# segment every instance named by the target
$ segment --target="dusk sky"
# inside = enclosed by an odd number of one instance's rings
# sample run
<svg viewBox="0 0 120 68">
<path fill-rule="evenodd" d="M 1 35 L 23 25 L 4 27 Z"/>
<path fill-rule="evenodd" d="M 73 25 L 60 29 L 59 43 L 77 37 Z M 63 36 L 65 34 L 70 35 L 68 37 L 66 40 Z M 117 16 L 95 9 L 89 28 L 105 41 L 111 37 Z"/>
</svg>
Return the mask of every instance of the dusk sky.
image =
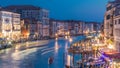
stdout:
<svg viewBox="0 0 120 68">
<path fill-rule="evenodd" d="M 28 5 L 32 5 L 39 6 L 43 8 L 48 9 L 50 12 L 50 18 L 53 18 L 63 20 L 68 20 L 66 19 L 72 20 L 76 20 L 91 21 L 95 21 L 102 22 L 103 20 L 104 14 L 106 7 L 106 3 L 107 5 L 108 0 L 0 0 L 0 4 L 1 6 L 14 5 L 22 5 L 20 4 L 25 5 L 25 4 Z"/>
</svg>

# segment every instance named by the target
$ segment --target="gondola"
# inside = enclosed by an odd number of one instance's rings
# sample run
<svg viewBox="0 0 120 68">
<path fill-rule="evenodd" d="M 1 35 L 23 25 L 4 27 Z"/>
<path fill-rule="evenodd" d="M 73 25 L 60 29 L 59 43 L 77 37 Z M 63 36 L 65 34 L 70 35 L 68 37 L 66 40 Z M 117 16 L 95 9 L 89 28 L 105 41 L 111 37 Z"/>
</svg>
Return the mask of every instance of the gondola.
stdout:
<svg viewBox="0 0 120 68">
<path fill-rule="evenodd" d="M 51 57 L 48 59 L 48 64 L 52 64 L 54 59 L 55 58 Z"/>
</svg>

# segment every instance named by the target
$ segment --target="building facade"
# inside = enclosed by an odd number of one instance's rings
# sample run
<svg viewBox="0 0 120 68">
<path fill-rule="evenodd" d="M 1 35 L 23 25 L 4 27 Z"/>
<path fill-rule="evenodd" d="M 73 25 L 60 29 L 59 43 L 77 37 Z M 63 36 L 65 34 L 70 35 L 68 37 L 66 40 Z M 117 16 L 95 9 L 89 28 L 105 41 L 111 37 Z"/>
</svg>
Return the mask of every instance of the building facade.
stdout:
<svg viewBox="0 0 120 68">
<path fill-rule="evenodd" d="M 114 1 L 108 2 L 107 8 L 104 19 L 104 32 L 105 38 L 107 38 L 113 40 L 114 43 L 113 47 L 115 48 L 112 49 L 115 49 L 120 52 L 120 40 L 119 42 L 120 38 L 120 33 L 119 35 L 120 31 L 120 24 L 119 26 L 120 22 L 120 0 L 116 0 Z"/>
<path fill-rule="evenodd" d="M 80 21 L 78 25 L 78 30 L 79 28 L 78 33 L 79 34 L 83 34 L 83 28 L 84 30 L 83 25 L 84 22 L 82 21 Z"/>
<path fill-rule="evenodd" d="M 55 36 L 56 33 L 59 35 L 63 36 L 67 33 L 65 32 L 68 32 L 72 35 L 76 35 L 83 34 L 83 28 L 84 30 L 83 23 L 84 22 L 80 21 L 66 20 L 58 20 L 50 19 L 50 35 Z"/>
<path fill-rule="evenodd" d="M 44 9 L 41 8 L 36 6 L 30 5 L 12 5 L 10 6 L 3 7 L 4 10 L 15 12 L 21 14 L 21 19 L 23 19 L 27 20 L 25 19 L 29 20 L 29 24 L 27 23 L 30 27 L 29 28 L 29 29 L 37 30 L 35 31 L 33 32 L 29 32 L 31 33 L 30 36 L 30 37 L 36 34 L 37 34 L 41 37 L 42 36 L 49 36 L 49 25 L 48 26 L 49 20 L 49 14 L 48 10 Z M 32 28 L 36 25 L 38 25 L 38 24 L 40 25 L 35 28 Z M 48 34 L 47 34 L 44 32 L 45 30 Z M 34 25 L 30 25 L 33 24 L 34 23 Z M 42 23 L 43 26 L 41 26 Z M 38 30 L 35 29 L 37 28 Z M 24 23 L 26 23 L 25 21 Z M 43 31 L 40 31 L 41 30 Z M 39 31 L 37 32 L 36 31 L 37 31 Z"/>
<path fill-rule="evenodd" d="M 114 36 L 115 48 L 118 49 L 116 50 L 120 52 L 120 15 L 118 15 L 114 17 Z"/>
<path fill-rule="evenodd" d="M 58 20 L 50 19 L 50 35 L 53 37 L 55 37 L 55 34 L 58 34 L 60 36 L 64 36 L 66 34 L 64 33 L 68 31 L 68 23 L 66 21 Z"/>
<path fill-rule="evenodd" d="M 106 11 L 104 17 L 104 34 L 107 39 L 114 39 L 114 32 L 113 34 L 114 30 L 113 27 L 114 29 L 113 22 L 114 22 L 113 19 L 116 7 L 119 6 L 120 0 L 114 0 L 116 1 L 112 1 L 108 2 L 107 6 L 106 7 Z"/>
<path fill-rule="evenodd" d="M 40 12 L 41 8 L 36 6 L 30 5 L 11 5 L 9 6 L 3 7 L 3 9 L 9 11 L 21 14 L 21 19 L 27 19 L 25 18 L 30 19 L 40 20 Z"/>
<path fill-rule="evenodd" d="M 20 14 L 16 13 L 12 13 L 12 34 L 13 40 L 19 40 L 21 36 L 21 32 L 20 19 Z"/>
<path fill-rule="evenodd" d="M 114 9 L 110 8 L 114 6 L 112 5 L 114 4 L 110 3 L 107 5 L 107 10 L 104 17 L 104 33 L 106 38 L 113 38 L 113 25 L 112 27 L 113 23 L 113 13 Z"/>
<path fill-rule="evenodd" d="M 43 38 L 48 37 L 49 37 L 49 11 L 45 9 L 41 9 L 40 14 L 40 20 L 42 23 L 42 28 L 43 26 L 42 31 L 43 29 L 42 34 Z"/>
<path fill-rule="evenodd" d="M 52 19 L 49 20 L 49 25 L 50 29 L 49 27 L 49 33 L 51 38 L 55 37 L 56 31 L 57 31 L 56 26 L 57 28 L 57 24 L 56 20 Z"/>
<path fill-rule="evenodd" d="M 14 40 L 19 40 L 20 38 L 21 33 L 20 20 L 20 14 L 15 13 L 6 11 L 0 11 L 0 26 L 1 24 L 0 32 L 0 36 L 4 38 L 8 38 Z"/>
<path fill-rule="evenodd" d="M 38 36 L 37 34 L 38 39 L 42 39 L 43 31 L 42 32 L 43 27 L 42 22 L 38 21 L 37 22 L 37 32 Z"/>
<path fill-rule="evenodd" d="M 114 39 L 115 45 L 115 49 L 118 49 L 116 50 L 120 52 L 120 7 L 118 7 L 120 6 L 116 7 L 114 15 Z"/>
</svg>

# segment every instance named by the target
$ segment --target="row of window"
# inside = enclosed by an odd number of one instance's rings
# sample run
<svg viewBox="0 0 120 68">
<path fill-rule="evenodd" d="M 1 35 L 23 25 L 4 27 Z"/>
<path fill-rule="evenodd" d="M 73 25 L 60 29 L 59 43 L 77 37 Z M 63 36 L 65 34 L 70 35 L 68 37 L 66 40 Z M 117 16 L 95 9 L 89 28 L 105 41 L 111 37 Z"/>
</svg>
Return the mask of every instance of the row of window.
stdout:
<svg viewBox="0 0 120 68">
<path fill-rule="evenodd" d="M 14 13 L 13 17 L 16 18 L 20 18 L 20 15 L 15 15 Z"/>
<path fill-rule="evenodd" d="M 0 21 L 4 21 L 6 23 L 10 23 L 12 20 L 9 18 L 0 18 Z M 14 19 L 14 23 L 20 23 L 20 19 Z"/>
<path fill-rule="evenodd" d="M 12 17 L 12 14 L 4 13 L 2 13 L 2 16 L 8 17 Z"/>
<path fill-rule="evenodd" d="M 20 25 L 16 25 L 11 28 L 11 26 L 6 25 L 5 24 L 3 29 L 8 31 L 9 30 L 13 30 L 11 29 L 16 30 L 20 30 L 20 28 L 21 30 Z"/>
<path fill-rule="evenodd" d="M 14 21 L 14 24 L 20 24 L 20 21 Z"/>
<path fill-rule="evenodd" d="M 44 17 L 48 18 L 49 14 L 46 12 L 42 12 L 39 14 L 43 17 Z"/>
<path fill-rule="evenodd" d="M 3 28 L 4 30 L 9 31 L 11 30 L 11 25 L 4 25 Z"/>
<path fill-rule="evenodd" d="M 20 18 L 20 15 L 15 14 L 17 15 L 14 14 L 2 13 L 1 16 L 9 17 Z"/>
<path fill-rule="evenodd" d="M 21 30 L 20 25 L 14 25 L 13 28 L 13 30 L 20 30 L 20 28 Z"/>
<path fill-rule="evenodd" d="M 116 20 L 114 22 L 115 25 L 120 24 L 120 19 Z"/>
<path fill-rule="evenodd" d="M 33 11 L 29 10 L 31 11 L 25 11 L 21 13 L 24 15 L 42 15 L 44 17 L 48 17 L 48 13 L 46 12 L 41 12 L 41 13 L 38 11 Z"/>
<path fill-rule="evenodd" d="M 39 10 L 24 10 L 21 12 L 25 13 L 29 12 L 34 13 L 39 12 Z"/>
</svg>

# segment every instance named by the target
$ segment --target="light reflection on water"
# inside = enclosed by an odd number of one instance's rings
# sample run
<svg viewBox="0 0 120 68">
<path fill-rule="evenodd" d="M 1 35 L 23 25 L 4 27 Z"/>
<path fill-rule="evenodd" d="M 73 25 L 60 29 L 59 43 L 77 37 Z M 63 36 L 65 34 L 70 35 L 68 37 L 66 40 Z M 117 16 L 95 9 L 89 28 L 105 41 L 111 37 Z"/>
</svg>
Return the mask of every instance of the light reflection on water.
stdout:
<svg viewBox="0 0 120 68">
<path fill-rule="evenodd" d="M 33 49 L 29 49 L 21 51 L 14 52 L 11 56 L 13 60 L 19 60 L 24 59 L 24 57 L 28 55 L 37 51 L 37 48 L 31 48 Z"/>
<path fill-rule="evenodd" d="M 68 48 L 68 42 L 66 42 L 65 45 L 65 54 L 68 50 L 67 51 Z"/>
<path fill-rule="evenodd" d="M 16 45 L 15 48 L 15 52 L 19 52 L 20 46 L 21 45 Z"/>
<path fill-rule="evenodd" d="M 55 53 L 57 53 L 59 48 L 61 47 L 58 45 L 58 41 L 55 41 L 55 45 L 54 50 L 55 48 Z"/>
<path fill-rule="evenodd" d="M 62 68 L 64 67 L 63 58 L 63 53 L 67 52 L 67 49 L 72 42 L 69 42 L 69 40 L 56 40 L 58 41 L 52 40 L 52 41 L 48 43 L 50 44 L 46 44 L 50 46 L 46 46 L 35 48 L 33 48 L 21 50 L 21 49 L 20 45 L 18 45 L 14 48 L 7 51 L 8 50 L 2 51 L 5 53 L 1 54 L 0 55 L 0 68 Z M 50 56 L 54 56 L 54 63 L 52 65 L 48 65 L 48 59 Z M 27 42 L 25 47 L 27 47 L 30 45 L 27 45 Z"/>
</svg>

